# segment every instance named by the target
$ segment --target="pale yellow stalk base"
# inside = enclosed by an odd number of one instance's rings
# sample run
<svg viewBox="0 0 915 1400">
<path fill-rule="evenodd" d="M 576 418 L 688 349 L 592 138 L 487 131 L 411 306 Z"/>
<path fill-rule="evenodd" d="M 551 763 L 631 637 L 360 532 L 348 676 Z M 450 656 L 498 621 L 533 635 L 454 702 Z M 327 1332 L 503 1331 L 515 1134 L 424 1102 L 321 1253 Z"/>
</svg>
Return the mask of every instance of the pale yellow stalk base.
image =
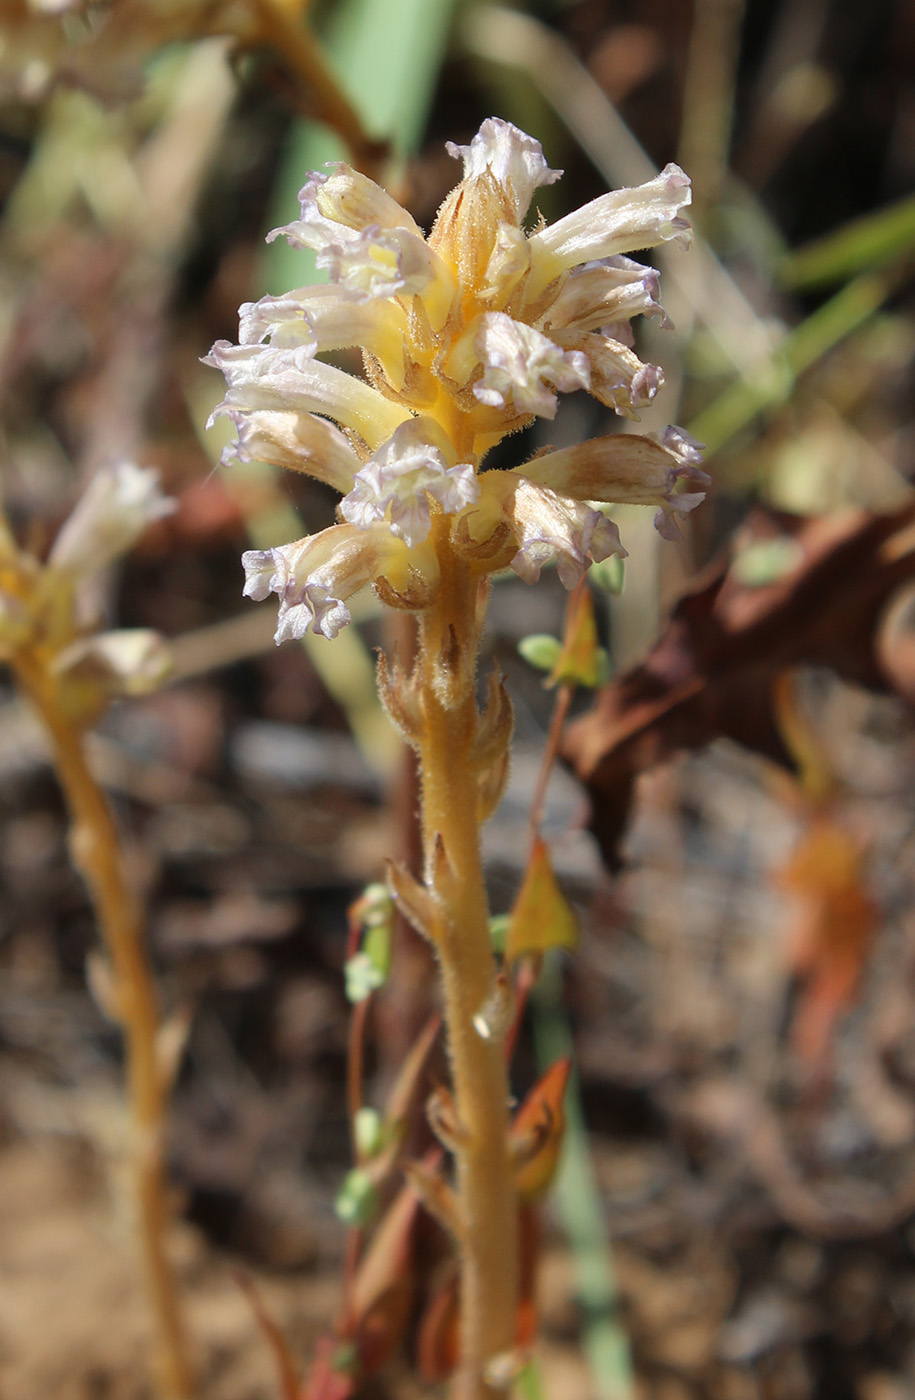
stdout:
<svg viewBox="0 0 915 1400">
<path fill-rule="evenodd" d="M 132 1179 L 142 1266 L 153 1315 L 155 1333 L 157 1394 L 164 1400 L 189 1400 L 194 1390 L 172 1272 L 165 1251 L 165 1233 L 169 1215 L 163 1165 L 163 1138 L 166 1090 L 156 1053 L 158 1010 L 152 974 L 144 951 L 140 911 L 126 881 L 116 827 L 106 800 L 88 767 L 79 730 L 72 725 L 61 705 L 55 681 L 37 659 L 22 655 L 13 663 L 18 680 L 39 713 L 52 741 L 54 765 L 71 813 L 71 854 L 89 889 L 102 939 L 112 964 L 119 1018 L 125 1034 L 128 1107 L 130 1116 Z"/>
<path fill-rule="evenodd" d="M 435 889 L 441 917 L 438 945 L 456 1116 L 462 1130 L 456 1152 L 461 1261 L 460 1366 L 454 1385 L 455 1400 L 482 1400 L 498 1393 L 485 1379 L 488 1364 L 514 1348 L 518 1289 L 518 1242 L 517 1203 L 508 1151 L 509 1087 L 502 1039 L 483 1037 L 474 1026 L 474 1018 L 490 1003 L 495 992 L 495 974 L 481 861 L 476 804 L 476 775 L 469 760 L 477 715 L 473 683 L 478 632 L 475 610 L 477 586 L 467 567 L 451 551 L 445 518 L 433 523 L 441 574 L 436 604 L 422 617 L 418 658 L 423 729 L 419 742 L 422 783 L 422 820 L 427 883 Z M 451 639 L 449 672 L 457 679 L 449 696 L 437 660 L 445 639 Z"/>
</svg>

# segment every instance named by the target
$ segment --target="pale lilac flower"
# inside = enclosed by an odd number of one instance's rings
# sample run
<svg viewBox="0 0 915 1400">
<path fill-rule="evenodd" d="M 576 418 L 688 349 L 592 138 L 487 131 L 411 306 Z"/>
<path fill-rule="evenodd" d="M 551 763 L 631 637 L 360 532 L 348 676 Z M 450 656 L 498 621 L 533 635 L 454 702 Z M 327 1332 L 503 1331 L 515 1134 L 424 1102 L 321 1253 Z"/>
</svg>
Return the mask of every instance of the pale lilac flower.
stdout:
<svg viewBox="0 0 915 1400">
<path fill-rule="evenodd" d="M 58 571 L 80 576 L 96 573 L 121 554 L 126 553 L 150 524 L 172 513 L 177 503 L 161 494 L 158 472 L 129 462 L 124 462 L 100 471 L 94 476 L 57 536 L 48 559 L 49 565 Z"/>
<path fill-rule="evenodd" d="M 411 547 L 428 537 L 431 522 L 430 502 L 434 500 L 445 514 L 454 514 L 479 497 L 479 485 L 472 463 L 460 463 L 449 467 L 443 452 L 430 439 L 431 433 L 442 434 L 430 420 L 411 419 L 398 428 L 392 438 L 375 453 L 356 475 L 354 487 L 341 503 L 341 513 L 346 521 L 364 528 L 389 516 L 391 532 Z"/>
<path fill-rule="evenodd" d="M 463 160 L 465 181 L 488 172 L 512 200 L 514 221 L 520 224 L 526 214 L 536 189 L 553 183 L 561 177 L 563 171 L 550 169 L 545 161 L 540 143 L 510 123 L 497 118 L 490 118 L 485 120 L 468 147 L 448 142 L 446 148 L 452 157 Z"/>
<path fill-rule="evenodd" d="M 532 235 L 530 240 L 536 255 L 547 254 L 566 267 L 574 267 L 595 259 L 611 257 L 676 239 L 685 247 L 691 239 L 691 227 L 679 214 L 691 201 L 690 179 L 672 162 L 654 179 L 640 186 L 611 191 Z"/>
<path fill-rule="evenodd" d="M 589 566 L 614 554 L 624 558 L 627 553 L 621 543 L 616 525 L 592 507 L 521 477 L 512 494 L 506 511 L 514 522 L 520 547 L 511 560 L 511 567 L 525 582 L 532 583 L 538 580 L 543 565 L 555 561 L 560 581 L 570 590 L 580 581 Z"/>
<path fill-rule="evenodd" d="M 482 315 L 474 344 L 484 368 L 483 378 L 474 385 L 473 393 L 481 403 L 500 408 L 513 407 L 517 414 L 533 414 L 553 418 L 559 405 L 554 390 L 566 391 L 590 387 L 590 368 L 587 356 L 577 350 L 565 351 L 543 334 L 501 312 L 490 312 Z"/>
</svg>

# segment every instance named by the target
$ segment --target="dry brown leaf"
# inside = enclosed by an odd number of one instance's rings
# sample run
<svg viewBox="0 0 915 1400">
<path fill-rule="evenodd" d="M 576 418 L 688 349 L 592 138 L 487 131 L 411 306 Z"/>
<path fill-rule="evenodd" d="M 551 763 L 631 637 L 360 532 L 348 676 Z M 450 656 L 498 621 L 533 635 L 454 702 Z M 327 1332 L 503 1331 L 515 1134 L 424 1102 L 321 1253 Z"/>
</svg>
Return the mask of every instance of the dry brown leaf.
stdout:
<svg viewBox="0 0 915 1400">
<path fill-rule="evenodd" d="M 753 587 L 741 582 L 729 556 L 708 566 L 676 604 L 664 633 L 646 660 L 601 689 L 591 710 L 568 728 L 559 751 L 589 791 L 592 802 L 591 824 L 610 868 L 619 865 L 618 843 L 628 815 L 632 786 L 638 774 L 680 750 L 698 747 L 723 735 L 789 768 L 794 765 L 780 733 L 773 704 L 773 689 L 780 674 L 801 664 L 829 668 L 842 678 L 874 689 L 903 691 L 897 667 L 888 666 L 881 642 L 883 616 L 900 588 L 915 576 L 915 503 L 892 513 L 853 512 L 811 520 L 757 510 L 744 528 L 749 541 L 792 535 L 800 551 L 798 563 L 773 582 Z"/>
</svg>

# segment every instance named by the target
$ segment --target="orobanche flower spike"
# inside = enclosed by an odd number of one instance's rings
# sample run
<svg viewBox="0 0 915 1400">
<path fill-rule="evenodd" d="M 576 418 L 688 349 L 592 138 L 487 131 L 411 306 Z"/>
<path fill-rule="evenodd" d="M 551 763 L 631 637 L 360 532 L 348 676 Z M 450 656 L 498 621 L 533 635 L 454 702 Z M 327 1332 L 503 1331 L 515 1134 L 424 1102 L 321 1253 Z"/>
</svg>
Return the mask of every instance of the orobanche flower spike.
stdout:
<svg viewBox="0 0 915 1400">
<path fill-rule="evenodd" d="M 105 956 L 94 956 L 92 986 L 102 1007 L 123 1029 L 129 1126 L 128 1177 L 139 1242 L 139 1256 L 151 1314 L 158 1396 L 189 1400 L 194 1388 L 177 1288 L 165 1241 L 169 1212 L 165 1162 L 165 1116 L 171 1076 L 161 1051 L 175 1025 L 161 1022 L 154 977 L 145 945 L 143 909 L 133 885 L 115 817 L 89 760 L 85 734 L 114 697 L 142 695 L 156 688 L 170 672 L 172 659 L 167 641 L 145 627 L 99 631 L 97 584 L 99 573 L 129 551 L 150 525 L 173 512 L 178 503 L 162 495 L 157 472 L 126 460 L 101 470 L 88 483 L 43 561 L 18 545 L 0 507 L 0 661 L 10 667 L 19 689 L 43 724 L 52 760 L 70 812 L 70 856 L 87 883 Z"/>
<path fill-rule="evenodd" d="M 655 437 L 618 433 L 543 455 L 514 469 L 481 470 L 487 454 L 504 436 L 557 412 L 559 394 L 584 389 L 622 417 L 634 419 L 663 384 L 660 368 L 642 362 L 633 349 L 631 322 L 638 315 L 660 315 L 657 272 L 630 260 L 629 252 L 690 236 L 681 212 L 690 200 L 689 180 L 674 164 L 640 188 L 609 193 L 551 225 L 524 228 L 537 189 L 556 180 L 536 140 L 492 117 L 466 147 L 448 147 L 463 163 L 464 177 L 444 201 L 428 238 L 386 191 L 344 164 L 310 176 L 300 193 L 300 218 L 270 235 L 313 250 L 330 281 L 241 307 L 240 343 L 217 342 L 206 361 L 224 373 L 229 389 L 213 416 L 229 415 L 238 432 L 223 461 L 254 458 L 307 473 L 340 491 L 339 523 L 313 536 L 244 555 L 246 595 L 279 598 L 278 642 L 313 631 L 331 639 L 349 619 L 349 599 L 370 583 L 384 604 L 416 613 L 419 636 L 411 669 L 381 656 L 378 677 L 382 702 L 420 760 L 424 877 L 391 864 L 388 885 L 401 914 L 436 946 L 452 1079 L 444 1146 L 455 1158 L 455 1187 L 426 1180 L 421 1198 L 450 1201 L 444 1220 L 460 1257 L 458 1366 L 454 1394 L 462 1400 L 490 1400 L 518 1364 L 519 1190 L 513 1163 L 505 1037 L 512 1018 L 512 958 L 496 967 L 480 855 L 479 827 L 497 806 L 507 775 L 513 709 L 498 674 L 491 678 L 483 711 L 477 705 L 476 665 L 489 576 L 508 567 L 530 583 L 551 563 L 567 589 L 578 585 L 592 563 L 626 553 L 601 504 L 627 502 L 653 506 L 658 530 L 668 538 L 705 492 L 698 445 L 676 427 Z M 322 362 L 322 352 L 357 346 L 363 351 L 364 379 Z"/>
<path fill-rule="evenodd" d="M 343 524 L 307 540 L 244 556 L 249 597 L 279 596 L 278 642 L 312 630 L 330 637 L 349 619 L 348 597 L 372 581 L 388 604 L 413 609 L 427 606 L 439 576 L 435 551 L 424 549 L 433 516 L 449 517 L 451 546 L 481 574 L 510 566 L 529 582 L 553 559 L 566 586 L 573 587 L 590 563 L 624 551 L 613 526 L 589 502 L 655 504 L 658 528 L 669 537 L 679 516 L 699 502 L 706 484 L 695 442 L 672 428 L 658 439 L 618 434 L 538 459 L 533 467 L 479 474 L 484 455 L 500 439 L 538 417 L 554 417 L 558 394 L 583 388 L 624 417 L 635 418 L 664 382 L 659 367 L 642 363 L 632 348 L 631 320 L 638 314 L 662 316 L 656 271 L 632 261 L 626 253 L 674 239 L 687 244 L 691 232 L 680 213 L 690 200 L 689 180 L 675 164 L 638 189 L 614 191 L 528 236 L 522 225 L 536 190 L 560 177 L 546 163 L 539 144 L 509 123 L 491 117 L 467 147 L 448 146 L 464 163 L 464 178 L 447 198 L 427 239 L 406 211 L 373 181 L 342 164 L 311 175 L 300 193 L 301 217 L 270 235 L 313 250 L 331 281 L 241 307 L 239 345 L 218 341 L 207 360 L 225 374 L 229 392 L 214 413 L 230 415 L 239 432 L 225 459 L 253 458 L 307 472 L 341 491 Z M 320 361 L 320 353 L 352 346 L 363 348 L 366 383 Z"/>
</svg>

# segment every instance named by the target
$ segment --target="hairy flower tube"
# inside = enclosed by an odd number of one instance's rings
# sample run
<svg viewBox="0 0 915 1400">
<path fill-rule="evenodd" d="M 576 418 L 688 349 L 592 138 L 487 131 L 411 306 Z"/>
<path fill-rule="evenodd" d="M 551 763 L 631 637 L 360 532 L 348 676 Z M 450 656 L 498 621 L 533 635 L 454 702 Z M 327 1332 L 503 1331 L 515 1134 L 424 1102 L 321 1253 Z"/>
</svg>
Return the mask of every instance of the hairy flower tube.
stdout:
<svg viewBox="0 0 915 1400">
<path fill-rule="evenodd" d="M 504 436 L 557 413 L 559 394 L 585 390 L 622 417 L 634 419 L 660 388 L 663 374 L 634 351 L 631 323 L 639 314 L 662 316 L 656 272 L 631 260 L 628 253 L 672 240 L 688 243 L 689 180 L 675 164 L 639 188 L 608 193 L 550 225 L 526 220 L 537 189 L 558 179 L 536 141 L 505 121 L 490 118 L 467 147 L 448 146 L 463 163 L 463 178 L 446 198 L 428 236 L 383 188 L 344 164 L 310 175 L 300 193 L 300 217 L 269 235 L 312 250 L 329 280 L 241 307 L 239 344 L 218 341 L 205 362 L 221 370 L 229 388 L 212 416 L 228 415 L 238 431 L 223 461 L 254 459 L 308 473 L 341 493 L 338 523 L 315 535 L 244 555 L 247 596 L 279 599 L 277 643 L 312 631 L 331 639 L 350 619 L 349 600 L 369 584 L 385 604 L 417 615 L 417 655 L 407 673 L 394 658 L 379 661 L 379 689 L 387 711 L 420 757 L 425 868 L 421 882 L 396 865 L 389 870 L 390 891 L 407 919 L 435 945 L 440 969 L 452 1076 L 455 1129 L 442 1138 L 456 1163 L 455 1241 L 460 1257 L 460 1360 L 455 1383 L 461 1400 L 494 1395 L 518 1341 L 518 1193 L 509 1140 L 508 1081 L 500 1030 L 511 987 L 493 962 L 478 828 L 497 805 L 507 773 L 512 709 L 499 677 L 493 677 L 482 713 L 476 701 L 476 661 L 489 577 L 508 567 L 529 583 L 551 564 L 566 588 L 576 587 L 592 563 L 626 552 L 602 505 L 624 501 L 652 506 L 659 531 L 668 538 L 705 493 L 698 444 L 676 427 L 655 437 L 617 433 L 539 456 L 513 469 L 486 469 L 485 456 Z M 351 346 L 363 351 L 364 378 L 346 373 L 320 357 Z"/>
</svg>

